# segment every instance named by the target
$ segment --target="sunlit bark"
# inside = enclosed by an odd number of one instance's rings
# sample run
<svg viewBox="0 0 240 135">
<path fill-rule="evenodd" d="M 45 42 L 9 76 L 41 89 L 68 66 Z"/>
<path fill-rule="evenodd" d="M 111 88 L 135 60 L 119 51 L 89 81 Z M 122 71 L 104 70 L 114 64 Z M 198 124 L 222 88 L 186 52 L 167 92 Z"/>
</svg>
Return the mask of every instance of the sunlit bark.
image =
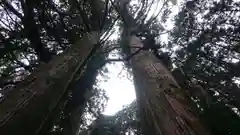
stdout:
<svg viewBox="0 0 240 135">
<path fill-rule="evenodd" d="M 199 118 L 190 110 L 192 110 L 189 104 L 190 102 L 187 97 L 184 93 L 171 74 L 155 56 L 149 51 L 142 51 L 133 57 L 131 61 L 131 65 L 133 72 L 135 86 L 136 90 L 137 100 L 139 107 L 143 126 L 143 130 L 146 135 L 205 135 L 209 135 L 205 128 L 201 125 Z M 135 46 L 143 46 L 140 40 L 136 37 L 131 37 L 130 45 Z"/>
</svg>

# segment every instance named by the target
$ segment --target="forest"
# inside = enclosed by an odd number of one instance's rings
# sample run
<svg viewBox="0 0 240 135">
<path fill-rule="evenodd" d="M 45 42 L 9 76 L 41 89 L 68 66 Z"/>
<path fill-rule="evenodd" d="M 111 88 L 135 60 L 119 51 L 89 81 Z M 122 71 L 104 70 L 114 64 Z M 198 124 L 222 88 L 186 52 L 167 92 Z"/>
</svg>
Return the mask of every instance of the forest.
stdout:
<svg viewBox="0 0 240 135">
<path fill-rule="evenodd" d="M 0 135 L 7 135 L 240 135 L 240 69 L 240 29 L 240 0 L 234 0 L 91 0 L 0 0 Z M 102 114 L 108 100 L 106 91 L 98 86 L 99 81 L 96 76 L 105 77 L 109 70 L 106 65 L 118 62 L 122 62 L 126 71 L 133 79 L 137 99 L 112 116 Z M 108 57 L 113 54 L 118 56 L 116 58 Z"/>
</svg>

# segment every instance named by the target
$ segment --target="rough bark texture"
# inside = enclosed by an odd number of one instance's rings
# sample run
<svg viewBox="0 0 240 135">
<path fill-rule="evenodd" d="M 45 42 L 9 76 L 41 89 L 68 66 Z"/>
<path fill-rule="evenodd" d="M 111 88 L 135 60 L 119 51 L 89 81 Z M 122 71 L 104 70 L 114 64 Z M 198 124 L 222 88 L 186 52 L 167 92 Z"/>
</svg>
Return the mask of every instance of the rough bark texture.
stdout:
<svg viewBox="0 0 240 135">
<path fill-rule="evenodd" d="M 137 100 L 140 109 L 140 113 L 142 120 L 144 128 L 145 127 L 143 132 L 147 135 L 209 135 L 208 131 L 202 126 L 197 116 L 193 114 L 193 113 L 189 104 L 190 102 L 175 80 L 171 74 L 155 56 L 151 52 L 147 51 L 143 51 L 132 57 L 131 64 L 133 71 L 135 87 L 136 88 Z M 130 44 L 135 46 L 137 45 L 141 47 L 142 45 L 140 41 L 137 37 L 132 37 Z"/>
<path fill-rule="evenodd" d="M 95 43 L 90 42 L 96 39 L 89 39 L 89 35 L 83 37 L 80 41 L 70 48 L 65 51 L 62 55 L 56 57 L 48 64 L 41 67 L 40 66 L 40 70 L 36 71 L 29 76 L 24 82 L 18 85 L 10 92 L 6 98 L 0 105 L 0 133 L 4 135 L 32 135 L 37 134 L 41 127 L 44 123 L 44 121 L 53 110 L 56 106 L 61 97 L 64 95 L 68 86 L 76 72 L 84 63 L 84 61 L 91 52 Z"/>
</svg>

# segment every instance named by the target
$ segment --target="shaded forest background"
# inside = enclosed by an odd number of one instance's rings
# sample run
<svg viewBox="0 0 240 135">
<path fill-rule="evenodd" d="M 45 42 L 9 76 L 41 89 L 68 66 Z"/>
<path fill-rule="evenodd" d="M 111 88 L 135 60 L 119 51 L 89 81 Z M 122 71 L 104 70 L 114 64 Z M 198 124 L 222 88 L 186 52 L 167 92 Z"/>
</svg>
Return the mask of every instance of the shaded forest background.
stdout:
<svg viewBox="0 0 240 135">
<path fill-rule="evenodd" d="M 116 61 L 124 61 L 128 67 L 127 61 L 132 58 L 123 54 L 128 50 L 124 47 L 124 42 L 119 38 L 116 40 L 109 40 L 113 33 L 122 30 L 124 25 L 131 23 L 120 7 L 130 2 L 125 0 L 120 2 L 109 0 L 102 1 L 88 0 L 38 0 L 34 1 L 30 0 L 2 0 L 0 3 L 0 89 L 0 105 L 8 99 L 12 98 L 12 93 L 19 87 L 25 85 L 27 78 L 47 64 L 52 64 L 52 60 L 65 53 L 67 49 L 76 46 L 76 48 L 82 45 L 77 42 L 87 33 L 94 31 L 98 31 L 98 42 L 94 44 L 94 51 L 83 63 L 76 73 L 54 108 L 37 134 L 53 135 L 78 134 L 104 135 L 111 134 L 118 135 L 127 134 L 142 134 L 137 106 L 135 101 L 113 116 L 106 116 L 101 114 L 107 101 L 107 97 L 105 91 L 97 87 L 96 75 L 106 76 L 108 69 L 103 65 Z M 156 40 L 156 48 L 151 48 L 156 56 L 166 65 L 182 88 L 184 89 L 192 103 L 193 111 L 197 113 L 206 127 L 210 130 L 213 135 L 240 135 L 240 130 L 239 126 L 240 124 L 240 91 L 239 86 L 240 78 L 240 2 L 236 0 L 220 0 L 216 1 L 200 0 L 184 1 L 179 6 L 179 13 L 173 18 L 174 26 L 171 30 L 166 29 L 167 22 L 173 6 L 170 1 L 161 2 L 143 0 L 128 4 L 128 11 L 137 24 L 136 28 L 130 30 L 144 40 L 150 35 Z M 150 9 L 158 3 L 164 5 L 160 10 L 149 16 Z M 111 59 L 107 56 L 113 51 L 117 52 L 121 57 L 118 59 Z M 163 35 L 168 35 L 168 42 L 161 41 Z M 1 121 L 0 126 L 5 123 Z M 131 75 L 131 68 L 128 69 Z"/>
</svg>

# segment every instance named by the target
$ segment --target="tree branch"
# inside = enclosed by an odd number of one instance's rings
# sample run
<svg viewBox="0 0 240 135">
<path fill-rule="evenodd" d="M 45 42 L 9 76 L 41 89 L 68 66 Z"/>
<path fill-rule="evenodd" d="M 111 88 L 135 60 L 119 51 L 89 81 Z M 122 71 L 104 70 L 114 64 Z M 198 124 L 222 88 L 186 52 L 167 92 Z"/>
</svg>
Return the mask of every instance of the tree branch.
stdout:
<svg viewBox="0 0 240 135">
<path fill-rule="evenodd" d="M 141 51 L 143 50 L 143 48 L 139 48 L 138 50 L 129 55 L 125 58 L 120 59 L 122 58 L 116 59 L 107 59 L 106 62 L 111 62 L 124 61 L 129 61 L 130 59 Z"/>
<path fill-rule="evenodd" d="M 3 0 L 3 4 L 7 7 L 7 9 L 13 13 L 22 20 L 23 18 L 24 17 L 20 14 L 22 13 L 20 13 L 10 4 L 5 0 Z"/>
</svg>

